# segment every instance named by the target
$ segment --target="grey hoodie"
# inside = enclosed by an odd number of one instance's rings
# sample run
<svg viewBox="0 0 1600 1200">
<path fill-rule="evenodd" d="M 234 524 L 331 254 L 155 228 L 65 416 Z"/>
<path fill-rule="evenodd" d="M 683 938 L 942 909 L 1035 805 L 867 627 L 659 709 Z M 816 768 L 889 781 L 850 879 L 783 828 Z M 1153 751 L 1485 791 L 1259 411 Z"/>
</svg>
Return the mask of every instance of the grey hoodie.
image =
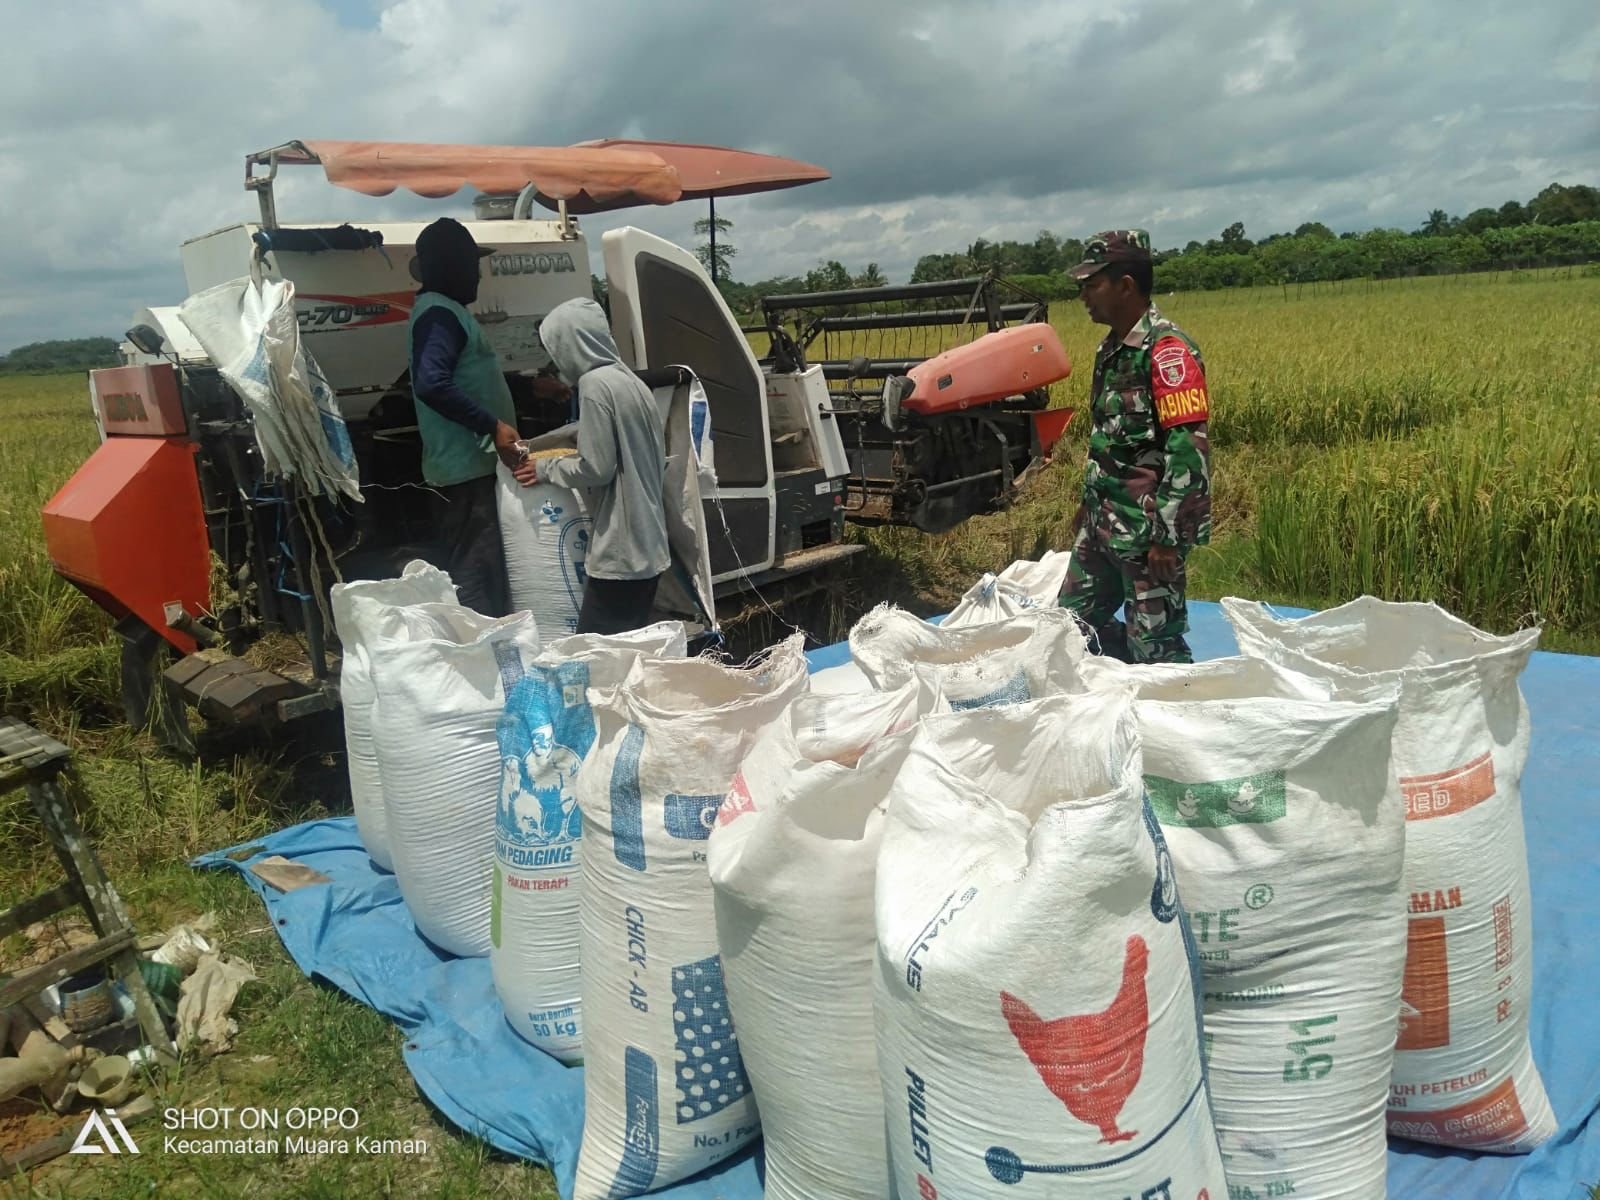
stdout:
<svg viewBox="0 0 1600 1200">
<path fill-rule="evenodd" d="M 593 530 L 585 564 L 586 574 L 604 580 L 635 580 L 658 576 L 668 570 L 670 556 L 664 511 L 665 437 L 661 414 L 651 391 L 621 361 L 603 310 L 593 299 L 574 299 L 556 306 L 540 323 L 540 338 L 566 383 L 579 387 L 578 455 L 539 461 L 540 480 L 572 489 L 593 489 L 595 506 Z"/>
</svg>

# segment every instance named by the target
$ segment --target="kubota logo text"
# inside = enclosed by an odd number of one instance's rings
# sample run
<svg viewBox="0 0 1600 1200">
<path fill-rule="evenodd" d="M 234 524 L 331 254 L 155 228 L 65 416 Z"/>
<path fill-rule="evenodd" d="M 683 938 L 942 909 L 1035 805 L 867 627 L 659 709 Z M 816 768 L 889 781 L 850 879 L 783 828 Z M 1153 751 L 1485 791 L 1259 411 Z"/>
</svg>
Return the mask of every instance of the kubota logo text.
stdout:
<svg viewBox="0 0 1600 1200">
<path fill-rule="evenodd" d="M 490 272 L 492 276 L 575 272 L 576 268 L 571 253 L 558 252 L 554 253 L 526 253 L 493 255 L 489 260 Z"/>
</svg>

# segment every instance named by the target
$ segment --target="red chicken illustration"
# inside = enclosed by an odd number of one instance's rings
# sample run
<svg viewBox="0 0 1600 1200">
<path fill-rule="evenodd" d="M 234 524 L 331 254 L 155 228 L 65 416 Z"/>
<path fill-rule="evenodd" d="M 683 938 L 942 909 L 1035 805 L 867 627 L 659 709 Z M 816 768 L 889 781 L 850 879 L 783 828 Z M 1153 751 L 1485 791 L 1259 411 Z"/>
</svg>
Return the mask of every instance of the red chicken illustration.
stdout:
<svg viewBox="0 0 1600 1200">
<path fill-rule="evenodd" d="M 1118 1130 L 1117 1118 L 1141 1078 L 1149 1019 L 1145 984 L 1149 951 L 1143 938 L 1135 933 L 1127 938 L 1121 985 L 1109 1008 L 1099 1013 L 1046 1020 L 1020 999 L 1002 990 L 1001 1008 L 1015 1039 L 1046 1085 L 1077 1119 L 1100 1129 L 1102 1143 L 1112 1144 L 1134 1138 L 1138 1132 Z"/>
</svg>

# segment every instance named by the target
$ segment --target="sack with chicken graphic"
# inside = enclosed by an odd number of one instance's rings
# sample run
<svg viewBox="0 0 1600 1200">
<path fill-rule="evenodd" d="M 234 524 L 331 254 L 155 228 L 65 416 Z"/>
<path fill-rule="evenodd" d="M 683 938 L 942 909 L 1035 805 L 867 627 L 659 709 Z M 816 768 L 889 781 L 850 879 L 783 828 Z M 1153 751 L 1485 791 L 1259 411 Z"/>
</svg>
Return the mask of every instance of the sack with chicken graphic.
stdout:
<svg viewBox="0 0 1600 1200">
<path fill-rule="evenodd" d="M 1168 851 L 1143 795 L 1140 747 L 1130 690 L 1050 697 L 1034 702 L 924 718 L 891 792 L 879 860 L 876 896 L 878 1061 L 887 1113 L 893 1181 L 900 1197 L 1091 1196 L 1221 1200 L 1228 1195 L 1200 1055 L 1199 970 Z"/>
<path fill-rule="evenodd" d="M 707 845 L 724 976 L 743 1058 L 760 1108 L 764 1142 L 765 1200 L 881 1200 L 889 1194 L 884 1112 L 877 1076 L 873 1021 L 873 986 L 876 958 L 873 903 L 875 871 L 884 807 L 919 717 L 939 708 L 937 691 L 916 680 L 894 693 L 803 696 L 765 733 L 740 769 Z M 825 1036 L 796 1036 L 796 1030 L 826 1031 Z"/>
<path fill-rule="evenodd" d="M 1395 693 L 1363 703 L 1331 701 L 1328 686 L 1260 659 L 1232 658 L 1191 666 L 1093 667 L 1089 680 L 1135 681 L 1147 794 L 1170 849 L 1203 968 L 1207 1070 L 1220 1146 L 1233 1196 L 1293 1196 L 1301 1200 L 1359 1200 L 1384 1194 L 1387 1165 L 1385 1116 L 1406 941 L 1403 805 L 1390 768 L 1390 745 L 1397 714 Z"/>
<path fill-rule="evenodd" d="M 510 686 L 497 728 L 502 770 L 495 829 L 496 855 L 491 907 L 490 958 L 493 981 L 509 1024 L 522 1038 L 567 1064 L 581 1061 L 579 922 L 581 816 L 576 795 L 578 776 L 596 735 L 587 689 L 616 687 L 641 656 L 684 657 L 687 633 L 680 622 L 665 622 L 618 635 L 575 635 L 549 643 L 521 679 Z"/>
<path fill-rule="evenodd" d="M 1087 653 L 1084 629 L 1070 611 L 1057 607 L 1033 609 L 1003 620 L 954 628 L 928 622 L 886 603 L 873 609 L 852 628 L 848 641 L 852 658 L 875 689 L 892 691 L 921 672 L 937 684 L 951 708 L 959 710 L 1038 699 L 1055 693 L 1083 691 L 1079 668 Z"/>
<path fill-rule="evenodd" d="M 618 1200 L 661 1189 L 755 1146 L 761 1129 L 730 1013 L 717 939 L 705 845 L 737 770 L 764 729 L 779 718 L 807 686 L 802 634 L 770 649 L 762 661 L 740 669 L 705 658 L 641 659 L 618 688 L 590 692 L 596 725 L 593 747 L 578 778 L 583 886 L 580 900 L 585 1118 L 574 1193 L 575 1200 Z"/>
<path fill-rule="evenodd" d="M 1366 597 L 1300 620 L 1279 618 L 1263 605 L 1230 598 L 1222 603 L 1242 650 L 1331 683 L 1338 698 L 1359 699 L 1398 687 L 1401 695 L 1391 757 L 1405 811 L 1408 936 L 1388 1119 L 1395 1136 L 1477 1150 L 1525 1153 L 1549 1138 L 1559 1127 L 1531 1053 L 1528 1025 L 1532 999 L 1532 916 L 1520 792 L 1530 733 L 1529 713 L 1517 682 L 1539 638 L 1536 628 L 1501 637 L 1477 629 L 1430 603 L 1397 603 Z"/>
</svg>

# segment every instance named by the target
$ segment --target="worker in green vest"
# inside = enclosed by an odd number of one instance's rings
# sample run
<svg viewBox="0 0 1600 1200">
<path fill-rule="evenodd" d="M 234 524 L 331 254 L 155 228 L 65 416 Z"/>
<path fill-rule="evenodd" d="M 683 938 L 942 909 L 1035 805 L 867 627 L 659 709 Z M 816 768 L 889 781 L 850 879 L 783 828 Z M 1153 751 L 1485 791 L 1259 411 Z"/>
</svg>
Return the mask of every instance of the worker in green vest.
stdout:
<svg viewBox="0 0 1600 1200">
<path fill-rule="evenodd" d="M 461 604 L 487 616 L 502 617 L 509 612 L 508 583 L 497 517 L 495 472 L 497 456 L 524 484 L 533 482 L 532 465 L 524 462 L 511 392 L 495 352 L 469 307 L 477 298 L 482 258 L 494 252 L 478 245 L 464 225 L 450 218 L 440 218 L 426 227 L 417 238 L 411 272 L 422 286 L 412 307 L 409 326 L 411 377 L 422 449 L 422 478 L 443 496 L 445 511 L 438 537 L 445 550 L 443 566 L 453 578 Z"/>
</svg>

